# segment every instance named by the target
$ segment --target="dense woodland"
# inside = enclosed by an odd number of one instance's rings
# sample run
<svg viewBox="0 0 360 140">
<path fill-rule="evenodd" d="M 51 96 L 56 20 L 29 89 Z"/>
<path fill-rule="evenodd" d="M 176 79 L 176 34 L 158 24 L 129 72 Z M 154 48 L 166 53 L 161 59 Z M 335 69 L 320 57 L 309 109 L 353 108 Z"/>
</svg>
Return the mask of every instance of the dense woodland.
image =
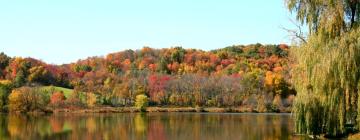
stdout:
<svg viewBox="0 0 360 140">
<path fill-rule="evenodd" d="M 258 112 L 280 111 L 292 107 L 295 91 L 289 82 L 290 77 L 289 72 L 290 63 L 288 46 L 283 44 L 279 45 L 270 45 L 254 44 L 245 46 L 239 45 L 211 51 L 206 51 L 176 47 L 161 49 L 155 49 L 148 47 L 144 47 L 140 50 L 127 50 L 109 54 L 103 57 L 92 57 L 69 64 L 59 65 L 48 64 L 33 58 L 10 57 L 3 53 L 0 54 L 0 106 L 3 111 L 19 111 L 24 112 L 42 109 L 46 107 L 57 108 L 77 108 L 107 106 L 119 107 L 126 106 L 135 106 L 136 95 L 145 95 L 149 100 L 148 105 L 153 106 L 184 107 L 245 107 Z"/>
</svg>

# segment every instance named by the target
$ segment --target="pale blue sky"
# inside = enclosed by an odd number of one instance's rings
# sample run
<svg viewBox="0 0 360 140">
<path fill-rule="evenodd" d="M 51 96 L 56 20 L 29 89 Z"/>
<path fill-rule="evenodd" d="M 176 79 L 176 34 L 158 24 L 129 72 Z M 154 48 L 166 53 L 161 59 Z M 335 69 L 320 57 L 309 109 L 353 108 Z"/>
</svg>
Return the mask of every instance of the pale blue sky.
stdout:
<svg viewBox="0 0 360 140">
<path fill-rule="evenodd" d="M 59 64 L 72 62 L 90 56 L 100 56 L 109 53 L 129 49 L 137 49 L 147 46 L 155 48 L 164 48 L 174 46 L 181 46 L 185 48 L 194 48 L 206 50 L 210 50 L 236 44 L 247 44 L 258 43 L 268 44 L 291 43 L 288 33 L 280 27 L 292 28 L 292 23 L 288 20 L 292 17 L 286 9 L 283 0 L 129 0 L 125 1 L 119 0 L 0 0 L 0 51 L 12 56 L 33 57 L 49 63 Z"/>
</svg>

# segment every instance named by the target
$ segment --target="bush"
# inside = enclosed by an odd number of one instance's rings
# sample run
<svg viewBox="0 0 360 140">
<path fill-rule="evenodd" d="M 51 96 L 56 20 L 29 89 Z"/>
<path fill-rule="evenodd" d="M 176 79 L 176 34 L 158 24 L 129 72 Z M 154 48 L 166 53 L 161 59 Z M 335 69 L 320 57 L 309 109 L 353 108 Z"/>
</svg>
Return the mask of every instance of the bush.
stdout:
<svg viewBox="0 0 360 140">
<path fill-rule="evenodd" d="M 64 105 L 64 102 L 66 98 L 65 97 L 63 92 L 56 92 L 52 94 L 50 98 L 50 105 L 54 107 L 59 107 Z"/>
<path fill-rule="evenodd" d="M 135 106 L 141 110 L 141 111 L 145 111 L 145 110 L 148 105 L 148 97 L 146 95 L 142 94 L 136 96 Z"/>
<path fill-rule="evenodd" d="M 259 112 L 267 112 L 268 111 L 266 101 L 265 102 L 265 97 L 262 95 L 260 95 L 257 99 L 257 103 L 256 110 Z"/>
<path fill-rule="evenodd" d="M 170 104 L 174 105 L 178 105 L 178 97 L 179 99 L 178 95 L 174 94 L 171 94 L 170 98 L 169 96 L 169 100 Z"/>
<path fill-rule="evenodd" d="M 272 103 L 272 107 L 273 111 L 278 112 L 282 110 L 283 109 L 283 105 L 282 100 L 280 95 L 275 95 L 275 96 Z"/>
<path fill-rule="evenodd" d="M 9 100 L 9 110 L 13 112 L 28 112 L 38 110 L 45 110 L 44 106 L 45 107 L 48 104 L 49 100 L 46 95 L 42 91 L 37 88 L 25 87 L 21 87 L 23 88 L 14 89 L 11 93 L 8 98 Z"/>
<path fill-rule="evenodd" d="M 66 107 L 71 109 L 78 108 L 83 108 L 85 106 L 84 103 L 84 102 L 86 102 L 81 100 L 84 95 L 82 93 L 74 92 L 73 92 L 69 98 L 65 100 L 65 105 Z"/>
<path fill-rule="evenodd" d="M 86 97 L 87 97 L 86 100 L 87 98 L 86 102 L 88 107 L 94 107 L 95 106 L 97 102 L 97 98 L 96 94 L 92 93 L 88 93 Z"/>
</svg>

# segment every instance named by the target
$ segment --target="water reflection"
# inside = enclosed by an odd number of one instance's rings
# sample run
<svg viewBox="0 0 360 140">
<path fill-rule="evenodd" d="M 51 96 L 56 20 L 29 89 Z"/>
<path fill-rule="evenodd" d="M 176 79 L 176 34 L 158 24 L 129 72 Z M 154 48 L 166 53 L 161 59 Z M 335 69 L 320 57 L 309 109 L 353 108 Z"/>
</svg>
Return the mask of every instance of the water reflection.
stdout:
<svg viewBox="0 0 360 140">
<path fill-rule="evenodd" d="M 208 114 L 186 113 L 151 113 L 147 114 L 133 113 L 127 114 L 60 114 L 48 116 L 38 116 L 8 115 L 0 114 L 0 139 L 3 140 L 46 140 L 50 139 L 55 140 L 143 140 L 210 140 L 225 139 L 229 140 L 260 139 L 268 140 L 277 139 L 303 139 L 305 138 L 295 137 L 292 134 L 294 128 L 292 123 L 291 116 L 287 115 L 242 114 Z"/>
</svg>

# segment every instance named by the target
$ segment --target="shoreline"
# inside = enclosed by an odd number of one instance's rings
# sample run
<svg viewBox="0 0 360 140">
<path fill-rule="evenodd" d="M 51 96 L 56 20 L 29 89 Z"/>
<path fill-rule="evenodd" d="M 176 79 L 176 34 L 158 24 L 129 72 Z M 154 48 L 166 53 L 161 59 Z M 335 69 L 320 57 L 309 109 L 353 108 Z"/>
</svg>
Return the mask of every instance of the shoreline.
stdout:
<svg viewBox="0 0 360 140">
<path fill-rule="evenodd" d="M 272 111 L 262 111 L 262 112 L 249 108 L 236 108 L 232 107 L 228 108 L 216 107 L 206 107 L 202 108 L 198 107 L 147 107 L 145 112 L 151 113 L 152 112 L 189 112 L 210 113 L 276 113 L 291 113 L 291 109 L 289 108 L 281 110 L 276 112 Z M 52 110 L 52 113 L 56 114 L 57 113 L 132 113 L 141 112 L 139 108 L 133 107 L 93 107 L 95 108 L 75 109 L 56 109 Z"/>
</svg>

